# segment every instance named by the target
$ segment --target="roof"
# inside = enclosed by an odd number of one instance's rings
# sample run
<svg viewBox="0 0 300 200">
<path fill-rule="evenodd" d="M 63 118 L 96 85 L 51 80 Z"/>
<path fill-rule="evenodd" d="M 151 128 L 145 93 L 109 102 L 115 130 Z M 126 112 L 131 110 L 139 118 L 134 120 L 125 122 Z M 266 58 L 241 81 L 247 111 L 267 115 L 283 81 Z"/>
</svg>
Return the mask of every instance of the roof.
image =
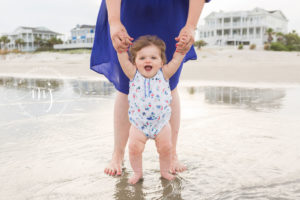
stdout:
<svg viewBox="0 0 300 200">
<path fill-rule="evenodd" d="M 45 27 L 30 27 L 20 26 L 22 27 L 18 27 L 17 29 L 19 28 L 28 30 L 32 30 L 32 32 L 37 32 L 50 33 L 59 35 L 63 35 L 62 34 L 52 31 L 49 29 Z"/>
<path fill-rule="evenodd" d="M 276 15 L 281 17 L 285 20 L 288 21 L 288 20 L 285 15 L 284 15 L 282 11 L 278 10 L 267 11 L 267 10 L 260 8 L 257 7 L 251 10 L 243 11 L 233 11 L 225 12 L 221 10 L 222 11 L 216 12 L 212 12 L 207 16 L 204 18 L 207 19 L 217 17 L 221 14 L 232 15 L 239 15 L 241 13 L 245 13 L 249 15 L 253 14 L 254 13 L 263 13 L 272 15 L 276 16 Z"/>
<path fill-rule="evenodd" d="M 93 25 L 81 25 L 80 28 L 95 28 L 97 26 Z"/>
<path fill-rule="evenodd" d="M 87 25 L 83 24 L 85 25 L 79 25 L 79 24 L 74 28 L 71 30 L 80 29 L 88 28 L 91 29 L 95 29 L 96 26 L 94 25 Z"/>
<path fill-rule="evenodd" d="M 266 11 L 269 12 L 271 14 L 277 14 L 277 13 L 282 16 L 285 20 L 288 20 L 285 15 L 284 15 L 282 11 L 278 10 L 274 10 L 272 11 Z"/>
</svg>

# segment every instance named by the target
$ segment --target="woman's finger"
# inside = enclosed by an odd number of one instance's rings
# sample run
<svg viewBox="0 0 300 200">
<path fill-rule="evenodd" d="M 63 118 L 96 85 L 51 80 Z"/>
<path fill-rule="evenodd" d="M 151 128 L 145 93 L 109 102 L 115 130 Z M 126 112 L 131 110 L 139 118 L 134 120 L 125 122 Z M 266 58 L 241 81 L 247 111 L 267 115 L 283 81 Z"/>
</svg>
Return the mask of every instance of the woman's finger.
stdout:
<svg viewBox="0 0 300 200">
<path fill-rule="evenodd" d="M 120 53 L 125 51 L 128 47 L 124 44 L 120 41 L 122 40 L 116 39 L 115 42 L 115 47 L 116 51 L 120 52 Z"/>
</svg>

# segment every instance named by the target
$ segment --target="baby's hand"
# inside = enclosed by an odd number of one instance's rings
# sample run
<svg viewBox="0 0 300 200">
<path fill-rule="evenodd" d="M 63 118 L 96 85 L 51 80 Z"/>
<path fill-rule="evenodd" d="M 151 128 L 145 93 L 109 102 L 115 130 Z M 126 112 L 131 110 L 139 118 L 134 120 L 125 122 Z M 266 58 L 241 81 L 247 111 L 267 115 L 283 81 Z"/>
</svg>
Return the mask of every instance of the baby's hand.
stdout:
<svg viewBox="0 0 300 200">
<path fill-rule="evenodd" d="M 176 52 L 181 53 L 183 55 L 184 55 L 190 50 L 191 46 L 192 45 L 188 44 L 189 40 L 188 42 L 188 37 L 187 35 L 183 35 L 180 40 L 179 43 L 176 44 Z"/>
<path fill-rule="evenodd" d="M 178 37 L 175 38 L 176 42 L 177 40 L 176 46 L 176 50 L 180 53 L 186 54 L 190 49 L 194 42 L 194 30 L 191 26 L 187 25 L 186 24 L 181 30 Z"/>
</svg>

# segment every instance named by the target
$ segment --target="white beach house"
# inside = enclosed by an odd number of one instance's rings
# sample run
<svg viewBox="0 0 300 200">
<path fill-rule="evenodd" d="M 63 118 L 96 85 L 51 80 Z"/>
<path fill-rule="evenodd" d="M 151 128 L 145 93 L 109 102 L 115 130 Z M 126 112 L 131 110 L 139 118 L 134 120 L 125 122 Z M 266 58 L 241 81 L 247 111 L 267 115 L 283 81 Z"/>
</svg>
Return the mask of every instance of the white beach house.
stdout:
<svg viewBox="0 0 300 200">
<path fill-rule="evenodd" d="M 48 28 L 42 27 L 25 27 L 21 26 L 14 30 L 12 33 L 4 34 L 3 35 L 7 36 L 10 41 L 6 46 L 8 50 L 18 49 L 21 51 L 26 51 L 31 52 L 29 51 L 34 51 L 38 48 L 38 44 L 35 43 L 35 38 L 39 37 L 39 38 L 48 40 L 49 39 L 53 37 L 56 37 L 62 34 L 49 30 Z M 16 46 L 16 40 L 21 39 L 25 42 L 22 45 Z"/>
<path fill-rule="evenodd" d="M 268 11 L 260 8 L 256 8 L 249 11 L 223 12 L 224 11 L 210 13 L 205 19 L 205 25 L 198 27 L 196 36 L 197 40 L 204 40 L 208 46 L 218 46 L 235 45 L 242 44 L 246 45 L 255 44 L 258 46 L 262 46 L 267 41 L 267 37 L 266 30 L 271 27 L 275 32 L 287 33 L 288 29 L 287 30 L 288 21 L 284 14 L 280 10 Z"/>
<path fill-rule="evenodd" d="M 76 27 L 71 30 L 71 38 L 63 44 L 54 45 L 54 49 L 67 49 L 86 48 L 92 48 L 94 40 L 95 30 L 95 26 L 93 25 L 77 25 Z"/>
</svg>

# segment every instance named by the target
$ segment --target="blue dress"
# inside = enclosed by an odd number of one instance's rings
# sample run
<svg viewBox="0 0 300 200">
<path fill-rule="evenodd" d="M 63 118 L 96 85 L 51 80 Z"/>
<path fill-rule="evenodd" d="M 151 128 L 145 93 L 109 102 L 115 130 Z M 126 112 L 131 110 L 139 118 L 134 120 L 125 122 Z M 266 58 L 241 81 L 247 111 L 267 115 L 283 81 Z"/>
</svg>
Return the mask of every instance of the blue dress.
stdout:
<svg viewBox="0 0 300 200">
<path fill-rule="evenodd" d="M 189 0 L 121 0 L 121 21 L 130 36 L 135 39 L 143 35 L 156 35 L 164 41 L 166 45 L 166 51 L 167 61 L 171 60 L 176 47 L 175 46 L 176 42 L 175 39 L 186 22 L 188 14 Z M 103 74 L 109 81 L 113 83 L 116 89 L 124 94 L 128 94 L 129 90 L 129 80 L 122 70 L 118 60 L 116 52 L 111 41 L 106 4 L 106 0 L 102 0 L 102 2 L 98 16 L 95 33 L 95 38 L 90 61 L 90 68 L 98 73 Z M 170 87 L 172 91 L 177 86 L 182 68 L 182 63 L 180 67 L 174 75 L 170 79 Z M 191 59 L 198 59 L 193 46 L 182 61 L 185 62 Z M 210 0 L 206 0 L 208 3 Z"/>
</svg>

